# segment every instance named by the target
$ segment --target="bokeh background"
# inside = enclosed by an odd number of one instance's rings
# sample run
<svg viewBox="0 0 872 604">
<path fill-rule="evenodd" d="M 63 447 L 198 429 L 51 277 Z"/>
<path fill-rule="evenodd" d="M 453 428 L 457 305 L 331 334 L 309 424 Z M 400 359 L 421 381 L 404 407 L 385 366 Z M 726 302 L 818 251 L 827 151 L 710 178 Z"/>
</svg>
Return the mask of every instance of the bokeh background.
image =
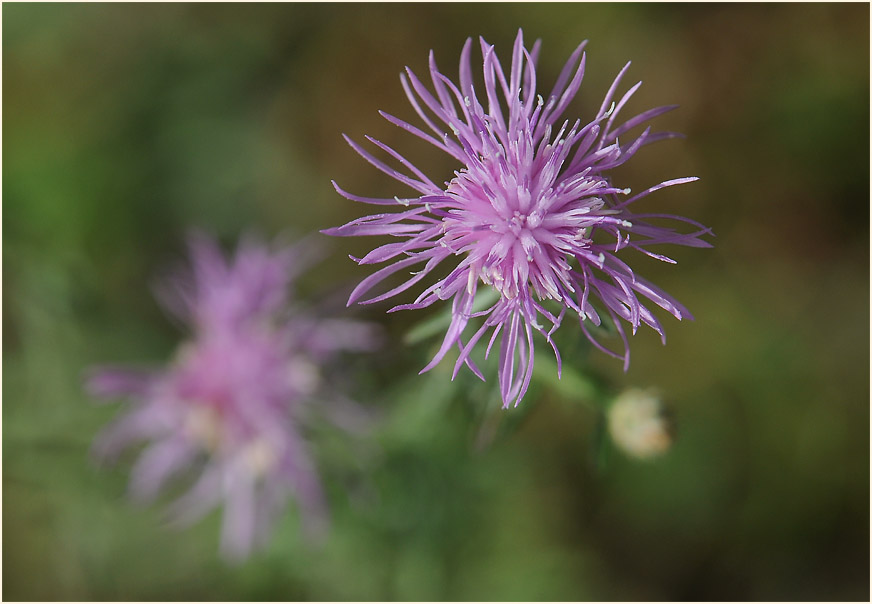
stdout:
<svg viewBox="0 0 872 604">
<path fill-rule="evenodd" d="M 658 599 L 868 600 L 869 594 L 869 5 L 687 5 L 618 4 L 212 5 L 6 4 L 3 16 L 3 597 L 14 600 L 287 599 L 514 600 Z M 308 233 L 358 217 L 364 208 L 334 194 L 330 179 L 361 195 L 402 196 L 401 187 L 366 164 L 340 138 L 368 133 L 406 152 L 439 179 L 457 166 L 378 117 L 379 108 L 414 122 L 397 76 L 405 64 L 424 72 L 431 47 L 442 69 L 453 76 L 464 38 L 483 34 L 507 60 L 517 28 L 543 40 L 539 80 L 548 88 L 577 42 L 590 38 L 587 79 L 569 112 L 589 118 L 624 61 L 634 60 L 625 85 L 644 80 L 626 115 L 660 104 L 682 104 L 656 124 L 688 136 L 645 148 L 620 174 L 636 191 L 667 178 L 697 174 L 700 182 L 658 193 L 645 203 L 662 211 L 686 215 L 714 227 L 714 250 L 677 250 L 678 267 L 638 260 L 637 269 L 683 301 L 696 315 L 695 323 L 665 319 L 669 344 L 645 330 L 634 337 L 630 371 L 602 355 L 569 355 L 576 370 L 621 387 L 658 387 L 677 420 L 676 443 L 662 459 L 640 463 L 601 443 L 601 410 L 571 387 L 554 387 L 542 373 L 521 408 L 497 415 L 491 386 L 464 378 L 449 383 L 448 366 L 416 376 L 439 341 L 403 342 L 409 326 L 433 313 L 384 315 L 385 304 L 353 311 L 386 327 L 389 345 L 382 354 L 347 361 L 358 385 L 353 395 L 383 418 L 382 426 L 354 468 L 336 443 L 320 447 L 333 513 L 333 533 L 319 548 L 301 542 L 295 510 L 289 508 L 268 550 L 235 568 L 217 558 L 218 515 L 182 533 L 163 528 L 159 506 L 136 508 L 125 500 L 126 466 L 99 469 L 89 456 L 90 441 L 118 408 L 95 405 L 81 390 L 82 369 L 97 361 L 158 362 L 169 357 L 181 335 L 149 295 L 153 278 L 184 253 L 184 236 L 192 225 L 209 229 L 229 245 L 244 231 Z M 369 249 L 373 241 L 335 240 L 329 257 L 305 279 L 303 293 L 312 304 L 367 274 L 346 258 Z M 582 336 L 569 323 L 563 329 L 568 343 Z"/>
</svg>

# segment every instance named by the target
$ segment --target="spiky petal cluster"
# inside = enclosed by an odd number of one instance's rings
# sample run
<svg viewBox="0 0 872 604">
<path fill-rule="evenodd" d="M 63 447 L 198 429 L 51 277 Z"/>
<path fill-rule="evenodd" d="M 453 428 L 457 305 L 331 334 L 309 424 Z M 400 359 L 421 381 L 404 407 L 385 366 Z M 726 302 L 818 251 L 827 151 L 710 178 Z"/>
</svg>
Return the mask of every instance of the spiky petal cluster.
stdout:
<svg viewBox="0 0 872 604">
<path fill-rule="evenodd" d="M 483 87 L 475 88 L 471 64 L 471 40 L 467 40 L 460 57 L 459 86 L 439 72 L 431 50 L 429 66 L 432 92 L 407 68 L 401 80 L 412 107 L 435 135 L 383 112 L 384 118 L 451 155 L 462 166 L 445 186 L 438 185 L 394 149 L 368 136 L 369 141 L 403 166 L 408 173 L 395 170 L 346 137 L 350 145 L 371 164 L 417 192 L 417 197 L 386 199 L 359 197 L 334 186 L 345 198 L 372 204 L 403 207 L 400 211 L 370 215 L 325 232 L 336 236 L 389 235 L 401 240 L 378 247 L 356 262 L 366 264 L 393 261 L 362 281 L 352 294 L 348 304 L 361 300 L 368 290 L 396 272 L 418 266 L 411 279 L 362 303 L 383 301 L 417 284 L 445 260 L 457 259 L 449 275 L 429 285 L 413 303 L 396 306 L 392 310 L 425 308 L 438 300 L 452 299 L 452 320 L 439 351 L 423 371 L 433 368 L 454 345 L 460 348 L 454 371 L 466 364 L 481 377 L 468 355 L 488 330 L 492 331 L 486 354 L 500 337 L 499 384 L 505 407 L 522 399 L 531 380 L 534 358 L 534 330 L 543 335 L 561 361 L 551 336 L 569 310 L 580 318 L 582 331 L 600 349 L 629 363 L 628 340 L 619 318 L 631 324 L 633 332 L 644 322 L 663 336 L 661 324 L 647 305 L 653 303 L 681 320 L 691 314 L 668 294 L 635 274 L 618 255 L 630 248 L 667 262 L 675 261 L 648 249 L 660 244 L 710 247 L 699 237 L 710 230 L 684 217 L 631 212 L 629 206 L 660 188 L 695 181 L 695 177 L 666 180 L 632 197 L 629 190 L 613 185 L 607 173 L 633 156 L 643 145 L 677 135 L 668 132 L 652 134 L 650 128 L 622 143 L 617 140 L 632 129 L 675 107 L 667 106 L 648 110 L 622 123 L 615 120 L 641 81 L 614 102 L 616 91 L 630 63 L 620 71 L 592 122 L 559 120 L 580 87 L 586 66 L 583 42 L 570 57 L 551 92 L 544 98 L 537 93 L 536 69 L 539 41 L 528 51 L 519 30 L 508 74 L 503 69 L 492 47 L 482 39 Z M 615 353 L 601 344 L 587 324 L 600 325 L 604 314 L 611 318 L 623 342 L 623 352 Z M 500 292 L 497 302 L 483 311 L 473 312 L 473 301 L 482 284 Z M 686 234 L 647 221 L 662 218 L 688 223 L 695 231 Z M 483 322 L 466 342 L 461 336 L 471 319 L 483 316 Z"/>
<path fill-rule="evenodd" d="M 272 522 L 292 495 L 298 501 L 307 529 L 319 529 L 325 513 L 320 483 L 299 427 L 303 408 L 321 388 L 318 367 L 341 349 L 369 349 L 373 340 L 370 326 L 351 321 L 318 319 L 288 311 L 288 286 L 303 266 L 298 248 L 287 248 L 274 252 L 254 241 L 243 242 L 233 260 L 227 263 L 215 242 L 202 235 L 190 239 L 191 269 L 178 274 L 159 294 L 169 311 L 193 326 L 192 339 L 180 349 L 174 362 L 161 370 L 145 371 L 122 367 L 100 367 L 92 370 L 87 384 L 92 394 L 104 398 L 127 397 L 132 408 L 98 437 L 94 447 L 99 458 L 113 458 L 134 443 L 148 442 L 132 471 L 130 490 L 135 499 L 152 500 L 173 477 L 195 469 L 200 474 L 191 488 L 170 506 L 170 520 L 182 524 L 194 521 L 213 507 L 224 505 L 221 550 L 227 557 L 240 559 L 266 540 Z"/>
</svg>

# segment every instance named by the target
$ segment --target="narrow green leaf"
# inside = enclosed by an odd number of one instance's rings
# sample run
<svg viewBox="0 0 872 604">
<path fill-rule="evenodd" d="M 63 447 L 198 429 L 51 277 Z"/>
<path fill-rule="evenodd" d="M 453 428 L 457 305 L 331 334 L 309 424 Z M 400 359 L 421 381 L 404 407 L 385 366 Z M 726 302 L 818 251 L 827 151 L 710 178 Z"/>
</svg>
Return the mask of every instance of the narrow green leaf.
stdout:
<svg viewBox="0 0 872 604">
<path fill-rule="evenodd" d="M 418 343 L 440 333 L 446 331 L 451 322 L 451 311 L 449 307 L 430 318 L 417 324 L 408 331 L 404 338 L 404 343 L 409 345 Z M 499 295 L 497 291 L 492 288 L 487 288 L 477 294 L 475 302 L 473 306 L 473 312 L 478 312 L 487 308 L 495 303 Z"/>
<path fill-rule="evenodd" d="M 558 379 L 557 363 L 550 355 L 539 355 L 536 360 L 533 378 L 551 387 L 564 397 L 581 402 L 597 409 L 601 406 L 600 400 L 603 394 L 601 385 L 593 378 L 579 372 L 564 362 L 562 366 L 562 375 Z"/>
</svg>

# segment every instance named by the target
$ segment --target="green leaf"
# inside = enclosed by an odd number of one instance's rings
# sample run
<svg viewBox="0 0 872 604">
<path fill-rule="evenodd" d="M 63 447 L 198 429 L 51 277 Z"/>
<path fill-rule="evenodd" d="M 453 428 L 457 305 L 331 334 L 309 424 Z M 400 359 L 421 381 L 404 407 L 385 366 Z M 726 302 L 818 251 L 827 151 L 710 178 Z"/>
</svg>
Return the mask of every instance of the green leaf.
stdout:
<svg viewBox="0 0 872 604">
<path fill-rule="evenodd" d="M 576 370 L 564 362 L 562 366 L 561 376 L 558 378 L 557 363 L 551 356 L 541 355 L 536 359 L 536 365 L 534 370 L 533 379 L 551 387 L 561 395 L 566 398 L 579 401 L 594 408 L 601 408 L 604 397 L 604 387 L 599 381 Z"/>
<path fill-rule="evenodd" d="M 446 330 L 451 322 L 451 311 L 449 307 L 434 316 L 422 322 L 411 328 L 404 338 L 404 343 L 409 345 L 418 343 L 437 334 Z M 488 288 L 483 291 L 478 293 L 473 308 L 473 312 L 478 312 L 487 308 L 495 303 L 499 295 L 497 291 L 492 288 Z"/>
</svg>

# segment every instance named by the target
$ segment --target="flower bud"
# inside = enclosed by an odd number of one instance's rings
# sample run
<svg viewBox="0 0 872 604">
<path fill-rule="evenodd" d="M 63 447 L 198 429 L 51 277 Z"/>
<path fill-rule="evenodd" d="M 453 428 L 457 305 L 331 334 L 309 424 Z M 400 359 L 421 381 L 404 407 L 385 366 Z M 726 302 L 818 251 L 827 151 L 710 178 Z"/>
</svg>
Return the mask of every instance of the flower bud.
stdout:
<svg viewBox="0 0 872 604">
<path fill-rule="evenodd" d="M 665 453 L 670 447 L 674 438 L 673 424 L 665 407 L 660 398 L 654 391 L 634 388 L 625 390 L 613 402 L 608 412 L 608 430 L 615 444 L 626 454 L 639 459 L 650 459 Z"/>
</svg>

